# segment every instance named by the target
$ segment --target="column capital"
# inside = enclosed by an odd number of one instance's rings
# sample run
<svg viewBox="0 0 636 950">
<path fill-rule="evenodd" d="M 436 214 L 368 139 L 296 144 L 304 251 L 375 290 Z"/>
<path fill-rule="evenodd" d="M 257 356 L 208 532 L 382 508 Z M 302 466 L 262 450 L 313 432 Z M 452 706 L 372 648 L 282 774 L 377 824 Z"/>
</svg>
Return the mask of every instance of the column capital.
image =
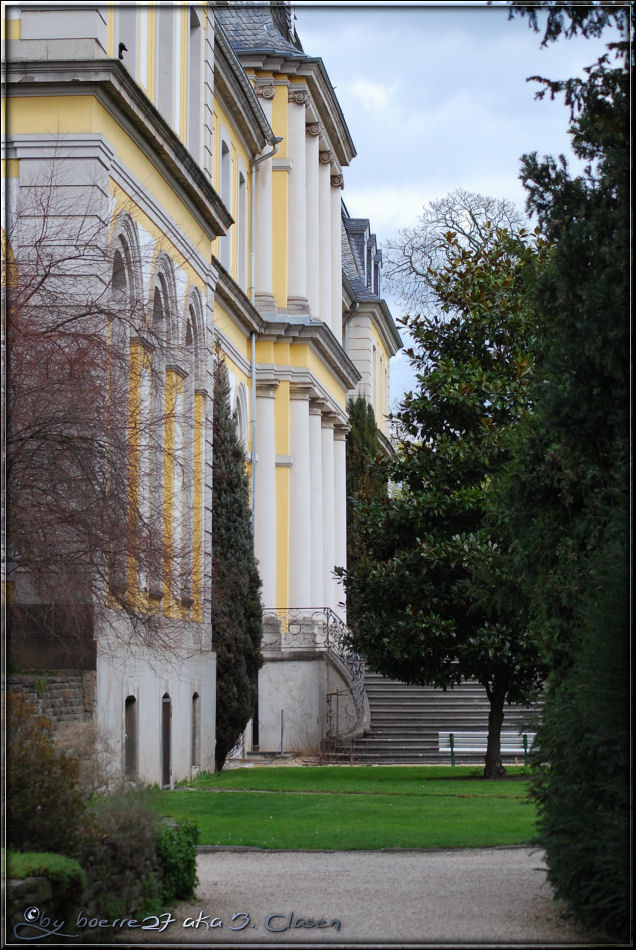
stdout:
<svg viewBox="0 0 636 950">
<path fill-rule="evenodd" d="M 308 383 L 301 383 L 291 382 L 289 389 L 290 400 L 310 400 L 314 392 L 312 385 Z"/>
<path fill-rule="evenodd" d="M 321 399 L 315 398 L 310 398 L 310 404 L 309 409 L 310 415 L 321 416 L 326 411 L 327 405 L 325 401 Z"/>
<path fill-rule="evenodd" d="M 346 441 L 347 434 L 350 430 L 350 426 L 339 423 L 334 424 L 334 441 Z"/>
<path fill-rule="evenodd" d="M 328 411 L 329 412 L 323 412 L 321 420 L 321 424 L 323 428 L 329 428 L 333 429 L 339 421 L 338 417 L 335 414 Z"/>
<path fill-rule="evenodd" d="M 303 88 L 298 88 L 294 86 L 290 86 L 288 89 L 288 102 L 306 106 L 309 104 L 309 95 L 307 90 Z"/>
<path fill-rule="evenodd" d="M 306 134 L 315 137 L 319 136 L 322 130 L 322 125 L 318 122 L 306 123 Z"/>
<path fill-rule="evenodd" d="M 267 79 L 265 80 L 256 81 L 254 87 L 254 92 L 256 96 L 268 100 L 274 98 L 275 92 L 274 84 L 272 80 Z"/>
<path fill-rule="evenodd" d="M 344 188 L 344 178 L 342 174 L 331 174 L 331 183 L 332 187 L 342 189 Z"/>
<path fill-rule="evenodd" d="M 320 164 L 324 165 L 331 164 L 333 158 L 331 150 L 322 150 L 319 152 L 319 156 Z"/>
<path fill-rule="evenodd" d="M 256 394 L 257 398 L 275 398 L 276 391 L 279 385 L 279 381 L 264 381 L 256 383 Z"/>
</svg>

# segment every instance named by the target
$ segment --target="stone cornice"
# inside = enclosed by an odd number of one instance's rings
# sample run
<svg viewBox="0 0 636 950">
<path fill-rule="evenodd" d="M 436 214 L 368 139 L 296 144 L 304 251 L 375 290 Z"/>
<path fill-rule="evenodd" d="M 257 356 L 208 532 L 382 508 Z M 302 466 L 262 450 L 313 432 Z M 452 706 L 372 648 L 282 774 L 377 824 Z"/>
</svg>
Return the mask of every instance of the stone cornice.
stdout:
<svg viewBox="0 0 636 950">
<path fill-rule="evenodd" d="M 378 429 L 377 432 L 377 436 L 378 442 L 385 457 L 390 458 L 395 454 L 395 448 L 385 434 Z"/>
<path fill-rule="evenodd" d="M 288 57 L 265 50 L 255 50 L 238 51 L 237 55 L 244 68 L 301 77 L 305 79 L 314 107 L 339 163 L 346 166 L 357 154 L 339 103 L 323 62 L 321 58 L 302 55 Z"/>
<path fill-rule="evenodd" d="M 34 60 L 22 61 L 15 59 L 5 64 L 6 95 L 10 99 L 16 96 L 93 95 L 142 148 L 148 158 L 168 181 L 175 192 L 212 238 L 224 234 L 234 220 L 201 168 L 181 141 L 119 60 Z M 15 43 L 15 53 L 19 56 L 19 44 Z"/>
<path fill-rule="evenodd" d="M 345 325 L 355 315 L 367 316 L 371 320 L 382 340 L 390 357 L 394 356 L 403 346 L 403 342 L 396 327 L 391 313 L 385 300 L 380 298 L 357 300 L 355 293 L 345 275 L 343 273 L 343 287 L 347 292 L 347 297 L 352 298 L 345 320 Z M 358 306 L 354 311 L 353 307 L 356 302 Z"/>
<path fill-rule="evenodd" d="M 265 323 L 259 338 L 291 343 L 305 343 L 311 346 L 328 368 L 337 381 L 347 390 L 354 388 L 362 377 L 328 326 L 322 322 L 312 321 L 297 322 L 285 321 L 273 321 Z"/>
<path fill-rule="evenodd" d="M 239 328 L 248 335 L 253 332 L 260 333 L 264 325 L 263 320 L 249 300 L 217 258 L 212 256 L 213 265 L 218 270 L 218 278 L 215 290 L 215 295 Z"/>
<path fill-rule="evenodd" d="M 274 386 L 287 381 L 291 388 L 305 386 L 310 390 L 309 401 L 309 414 L 329 414 L 341 426 L 348 425 L 348 417 L 346 406 L 339 404 L 320 381 L 313 374 L 309 368 L 305 367 L 282 366 L 263 364 L 258 364 L 256 370 L 257 386 Z"/>
<path fill-rule="evenodd" d="M 360 300 L 358 313 L 369 314 L 390 356 L 394 356 L 403 347 L 403 343 L 395 324 L 391 313 L 384 299 L 380 298 L 376 300 Z"/>
</svg>

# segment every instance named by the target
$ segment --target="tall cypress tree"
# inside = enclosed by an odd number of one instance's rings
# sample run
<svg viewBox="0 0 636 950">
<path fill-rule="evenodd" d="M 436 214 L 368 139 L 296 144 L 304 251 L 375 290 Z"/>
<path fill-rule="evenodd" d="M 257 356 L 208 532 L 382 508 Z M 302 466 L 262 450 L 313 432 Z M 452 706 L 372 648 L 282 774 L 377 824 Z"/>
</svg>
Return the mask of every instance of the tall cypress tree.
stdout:
<svg viewBox="0 0 636 950">
<path fill-rule="evenodd" d="M 364 541 L 356 517 L 356 513 L 361 503 L 369 502 L 374 499 L 386 497 L 387 489 L 387 479 L 379 462 L 380 450 L 375 416 L 372 406 L 360 395 L 354 400 L 350 400 L 348 406 L 350 430 L 347 436 L 346 450 L 347 464 L 347 562 L 349 570 L 357 571 L 366 557 Z M 357 606 L 354 594 L 347 592 L 347 613 L 350 623 L 355 621 Z"/>
<path fill-rule="evenodd" d="M 231 410 L 228 372 L 221 355 L 217 352 L 214 369 L 213 478 L 213 511 L 212 614 L 213 642 L 217 660 L 216 728 L 215 768 L 218 772 L 222 769 L 228 754 L 236 744 L 253 713 L 256 696 L 258 671 L 263 663 L 261 651 L 262 627 L 261 583 L 255 558 L 244 450 L 239 440 L 235 415 Z"/>
</svg>

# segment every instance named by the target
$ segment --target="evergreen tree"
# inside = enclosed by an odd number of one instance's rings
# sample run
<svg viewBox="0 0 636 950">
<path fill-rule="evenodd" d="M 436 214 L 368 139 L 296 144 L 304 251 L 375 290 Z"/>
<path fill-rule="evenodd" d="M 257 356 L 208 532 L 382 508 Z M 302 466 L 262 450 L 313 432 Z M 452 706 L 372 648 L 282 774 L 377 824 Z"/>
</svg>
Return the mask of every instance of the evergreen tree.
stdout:
<svg viewBox="0 0 636 950">
<path fill-rule="evenodd" d="M 544 92 L 563 95 L 572 112 L 570 130 L 574 153 L 586 163 L 583 171 L 573 177 L 563 160 L 525 156 L 521 173 L 528 192 L 528 210 L 534 214 L 553 249 L 532 293 L 532 303 L 539 318 L 536 351 L 537 370 L 532 392 L 534 412 L 518 435 L 500 508 L 515 538 L 516 573 L 523 578 L 529 609 L 529 630 L 552 668 L 536 747 L 534 793 L 539 808 L 539 839 L 546 852 L 550 880 L 582 924 L 616 940 L 628 941 L 630 925 L 629 890 L 629 584 L 629 396 L 630 392 L 629 263 L 630 230 L 629 211 L 629 7 L 624 4 L 550 4 L 518 5 L 536 30 L 545 14 L 544 44 L 577 33 L 598 36 L 610 25 L 623 30 L 623 41 L 608 44 L 608 53 L 587 70 L 585 79 L 541 80 Z"/>
<path fill-rule="evenodd" d="M 358 529 L 358 523 L 355 516 L 359 505 L 375 498 L 386 497 L 387 491 L 386 477 L 382 473 L 381 466 L 374 464 L 379 461 L 380 451 L 376 422 L 373 407 L 360 395 L 354 400 L 350 400 L 348 406 L 350 430 L 347 436 L 346 451 L 347 457 L 347 562 L 349 569 L 356 573 L 360 568 L 366 556 L 362 537 Z M 350 623 L 354 625 L 358 609 L 355 598 L 352 593 L 347 599 L 347 615 Z"/>
<path fill-rule="evenodd" d="M 259 592 L 261 585 L 254 553 L 248 482 L 245 466 L 245 453 L 239 441 L 235 417 L 231 410 L 228 372 L 221 355 L 217 351 L 214 373 L 213 511 L 212 613 L 213 643 L 217 660 L 215 765 L 218 772 L 222 769 L 228 754 L 236 744 L 253 713 L 256 696 L 258 671 L 261 667 L 262 609 Z"/>
<path fill-rule="evenodd" d="M 349 565 L 344 577 L 347 594 L 356 606 L 352 618 L 353 644 L 374 669 L 407 682 L 451 688 L 466 679 L 476 679 L 484 686 L 490 703 L 488 746 L 484 772 L 489 778 L 502 775 L 500 739 L 505 703 L 531 700 L 544 672 L 534 644 L 526 635 L 522 600 L 502 540 L 487 521 L 492 483 L 508 458 L 504 435 L 528 410 L 528 388 L 532 365 L 528 353 L 534 323 L 524 298 L 526 280 L 539 254 L 532 237 L 521 230 L 515 235 L 494 225 L 483 215 L 480 240 L 471 245 L 451 230 L 438 236 L 438 261 L 426 275 L 437 307 L 406 322 L 415 344 L 408 354 L 417 371 L 418 389 L 406 396 L 397 416 L 403 435 L 396 457 L 386 463 L 385 472 L 396 487 L 390 499 L 373 498 L 359 505 L 354 531 L 365 556 Z"/>
</svg>

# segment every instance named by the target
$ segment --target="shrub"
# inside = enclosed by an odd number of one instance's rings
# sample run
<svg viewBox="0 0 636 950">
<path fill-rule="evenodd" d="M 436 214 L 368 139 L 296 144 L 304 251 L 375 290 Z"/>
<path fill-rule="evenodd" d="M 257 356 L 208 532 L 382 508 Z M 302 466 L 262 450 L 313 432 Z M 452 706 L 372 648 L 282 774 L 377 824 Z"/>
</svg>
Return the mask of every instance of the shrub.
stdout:
<svg viewBox="0 0 636 950">
<path fill-rule="evenodd" d="M 46 877 L 60 887 L 69 892 L 69 895 L 79 900 L 86 885 L 86 875 L 76 860 L 59 854 L 30 852 L 25 853 L 13 852 L 7 852 L 5 861 L 3 852 L 3 874 L 12 879 L 22 879 L 32 876 L 41 876 Z"/>
<path fill-rule="evenodd" d="M 52 722 L 46 717 L 38 714 L 32 706 L 20 696 L 9 694 L 6 700 L 7 732 L 7 779 L 6 792 L 7 820 L 6 846 L 15 851 L 56 852 L 73 857 L 78 854 L 85 817 L 85 806 L 77 780 L 77 763 L 55 747 L 51 738 Z"/>
<path fill-rule="evenodd" d="M 119 916 L 129 913 L 141 915 L 158 911 L 162 893 L 162 872 L 156 846 L 157 804 L 158 791 L 148 786 L 125 786 L 94 796 L 89 805 L 88 814 L 89 820 L 81 859 L 88 876 L 88 910 L 106 917 Z"/>
<path fill-rule="evenodd" d="M 198 882 L 196 874 L 196 845 L 199 839 L 199 829 L 196 822 L 187 820 L 168 825 L 164 824 L 159 830 L 157 836 L 157 850 L 163 870 L 163 887 L 162 896 L 164 903 L 168 904 L 176 900 L 186 900 L 193 897 L 195 887 Z"/>
<path fill-rule="evenodd" d="M 534 768 L 533 794 L 538 806 L 539 843 L 546 849 L 549 875 L 557 896 L 564 899 L 583 926 L 614 939 L 629 940 L 630 923 L 630 771 L 628 562 L 624 538 L 620 543 L 608 545 L 598 553 L 598 581 L 588 593 L 583 632 L 570 669 L 559 682 L 551 682 L 537 739 Z"/>
</svg>

